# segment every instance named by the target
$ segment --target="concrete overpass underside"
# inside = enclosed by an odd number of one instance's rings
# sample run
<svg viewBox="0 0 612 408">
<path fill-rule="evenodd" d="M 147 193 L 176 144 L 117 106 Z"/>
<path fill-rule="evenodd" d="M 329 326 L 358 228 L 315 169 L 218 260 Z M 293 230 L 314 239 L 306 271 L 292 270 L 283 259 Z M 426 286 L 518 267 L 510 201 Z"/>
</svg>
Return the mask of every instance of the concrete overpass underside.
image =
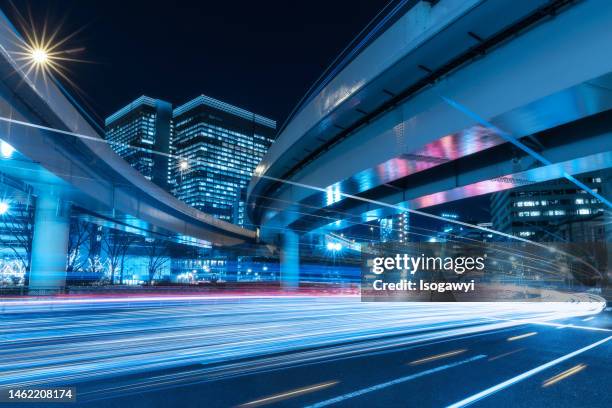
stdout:
<svg viewBox="0 0 612 408">
<path fill-rule="evenodd" d="M 340 230 L 356 222 L 365 222 L 407 209 L 421 209 L 440 204 L 558 178 L 608 168 L 612 162 L 612 59 L 607 51 L 612 38 L 608 23 L 612 17 L 612 5 L 606 1 L 576 2 L 442 1 L 432 4 L 420 2 L 384 30 L 302 104 L 283 129 L 276 142 L 259 167 L 248 191 L 252 219 L 261 226 L 261 239 L 285 245 L 285 252 L 296 253 L 295 237 L 286 238 L 288 229 L 296 234 Z M 288 281 L 296 283 L 296 256 L 289 258 L 284 267 Z"/>
</svg>

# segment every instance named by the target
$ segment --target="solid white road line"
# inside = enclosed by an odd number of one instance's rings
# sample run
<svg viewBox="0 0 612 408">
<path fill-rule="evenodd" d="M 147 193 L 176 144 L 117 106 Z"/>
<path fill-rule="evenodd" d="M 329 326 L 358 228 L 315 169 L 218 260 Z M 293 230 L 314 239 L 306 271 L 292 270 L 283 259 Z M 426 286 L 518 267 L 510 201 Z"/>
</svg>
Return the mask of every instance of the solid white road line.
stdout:
<svg viewBox="0 0 612 408">
<path fill-rule="evenodd" d="M 308 406 L 305 408 L 319 408 L 327 406 L 369 393 L 375 391 L 408 381 L 451 368 L 477 360 L 488 357 L 485 355 L 477 355 L 477 356 L 467 359 L 423 371 L 386 382 L 368 387 L 352 392 L 333 398 L 326 400 Z"/>
<path fill-rule="evenodd" d="M 546 363 L 524 373 L 514 377 L 462 400 L 447 406 L 447 408 L 455 408 L 464 407 L 506 388 L 510 386 L 534 375 L 546 369 L 565 361 L 575 356 L 585 352 L 605 343 L 610 340 L 612 336 L 610 336 L 599 341 Z"/>
</svg>

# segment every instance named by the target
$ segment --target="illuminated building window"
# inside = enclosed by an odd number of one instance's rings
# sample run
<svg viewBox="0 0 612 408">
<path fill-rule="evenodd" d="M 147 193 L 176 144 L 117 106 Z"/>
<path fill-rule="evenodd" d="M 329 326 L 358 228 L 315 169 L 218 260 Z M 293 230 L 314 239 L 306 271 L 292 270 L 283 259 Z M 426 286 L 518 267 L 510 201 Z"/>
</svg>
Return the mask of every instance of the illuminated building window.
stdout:
<svg viewBox="0 0 612 408">
<path fill-rule="evenodd" d="M 540 216 L 542 212 L 538 211 L 526 211 L 524 212 L 519 212 L 518 215 L 520 217 L 533 217 Z"/>
<path fill-rule="evenodd" d="M 546 211 L 544 214 L 548 216 L 562 216 L 566 214 L 565 210 L 548 210 L 550 211 Z"/>
</svg>

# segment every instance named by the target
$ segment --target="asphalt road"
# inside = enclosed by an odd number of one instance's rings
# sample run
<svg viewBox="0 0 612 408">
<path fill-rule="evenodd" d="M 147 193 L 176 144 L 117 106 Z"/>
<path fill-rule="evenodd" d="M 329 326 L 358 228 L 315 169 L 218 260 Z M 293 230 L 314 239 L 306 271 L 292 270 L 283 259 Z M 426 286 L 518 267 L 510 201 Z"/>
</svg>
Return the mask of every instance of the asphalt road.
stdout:
<svg viewBox="0 0 612 408">
<path fill-rule="evenodd" d="M 77 386 L 77 407 L 254 407 L 258 406 L 323 407 L 438 407 L 470 405 L 498 407 L 612 407 L 612 313 L 605 311 L 595 315 L 563 309 L 504 305 L 468 306 L 442 304 L 409 305 L 400 304 L 364 306 L 356 300 L 285 300 L 204 302 L 189 305 L 131 304 L 94 309 L 90 306 L 2 314 L 0 376 L 3 386 L 15 384 Z M 32 329 L 18 331 L 17 317 Z M 244 320 L 234 321 L 242 313 Z M 211 358 L 218 350 L 220 358 Z"/>
</svg>

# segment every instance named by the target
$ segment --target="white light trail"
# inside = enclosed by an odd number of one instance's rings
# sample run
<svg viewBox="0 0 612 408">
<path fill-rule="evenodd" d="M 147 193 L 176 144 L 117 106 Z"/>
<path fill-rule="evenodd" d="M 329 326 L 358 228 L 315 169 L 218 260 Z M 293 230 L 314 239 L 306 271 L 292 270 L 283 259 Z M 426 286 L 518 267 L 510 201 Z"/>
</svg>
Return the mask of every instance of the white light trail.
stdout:
<svg viewBox="0 0 612 408">
<path fill-rule="evenodd" d="M 602 308 L 599 303 L 421 303 L 361 303 L 358 297 L 318 297 L 296 296 L 272 297 L 233 297 L 213 296 L 208 298 L 143 297 L 132 299 L 89 299 L 42 301 L 5 301 L 0 304 L 3 314 L 0 323 L 0 386 L 59 383 L 70 384 L 144 372 L 201 365 L 201 369 L 180 371 L 150 379 L 146 377 L 121 386 L 121 391 L 213 380 L 266 370 L 283 368 L 386 351 L 399 347 L 410 347 L 447 339 L 516 327 L 523 324 L 522 319 L 541 321 L 596 313 Z"/>
</svg>

